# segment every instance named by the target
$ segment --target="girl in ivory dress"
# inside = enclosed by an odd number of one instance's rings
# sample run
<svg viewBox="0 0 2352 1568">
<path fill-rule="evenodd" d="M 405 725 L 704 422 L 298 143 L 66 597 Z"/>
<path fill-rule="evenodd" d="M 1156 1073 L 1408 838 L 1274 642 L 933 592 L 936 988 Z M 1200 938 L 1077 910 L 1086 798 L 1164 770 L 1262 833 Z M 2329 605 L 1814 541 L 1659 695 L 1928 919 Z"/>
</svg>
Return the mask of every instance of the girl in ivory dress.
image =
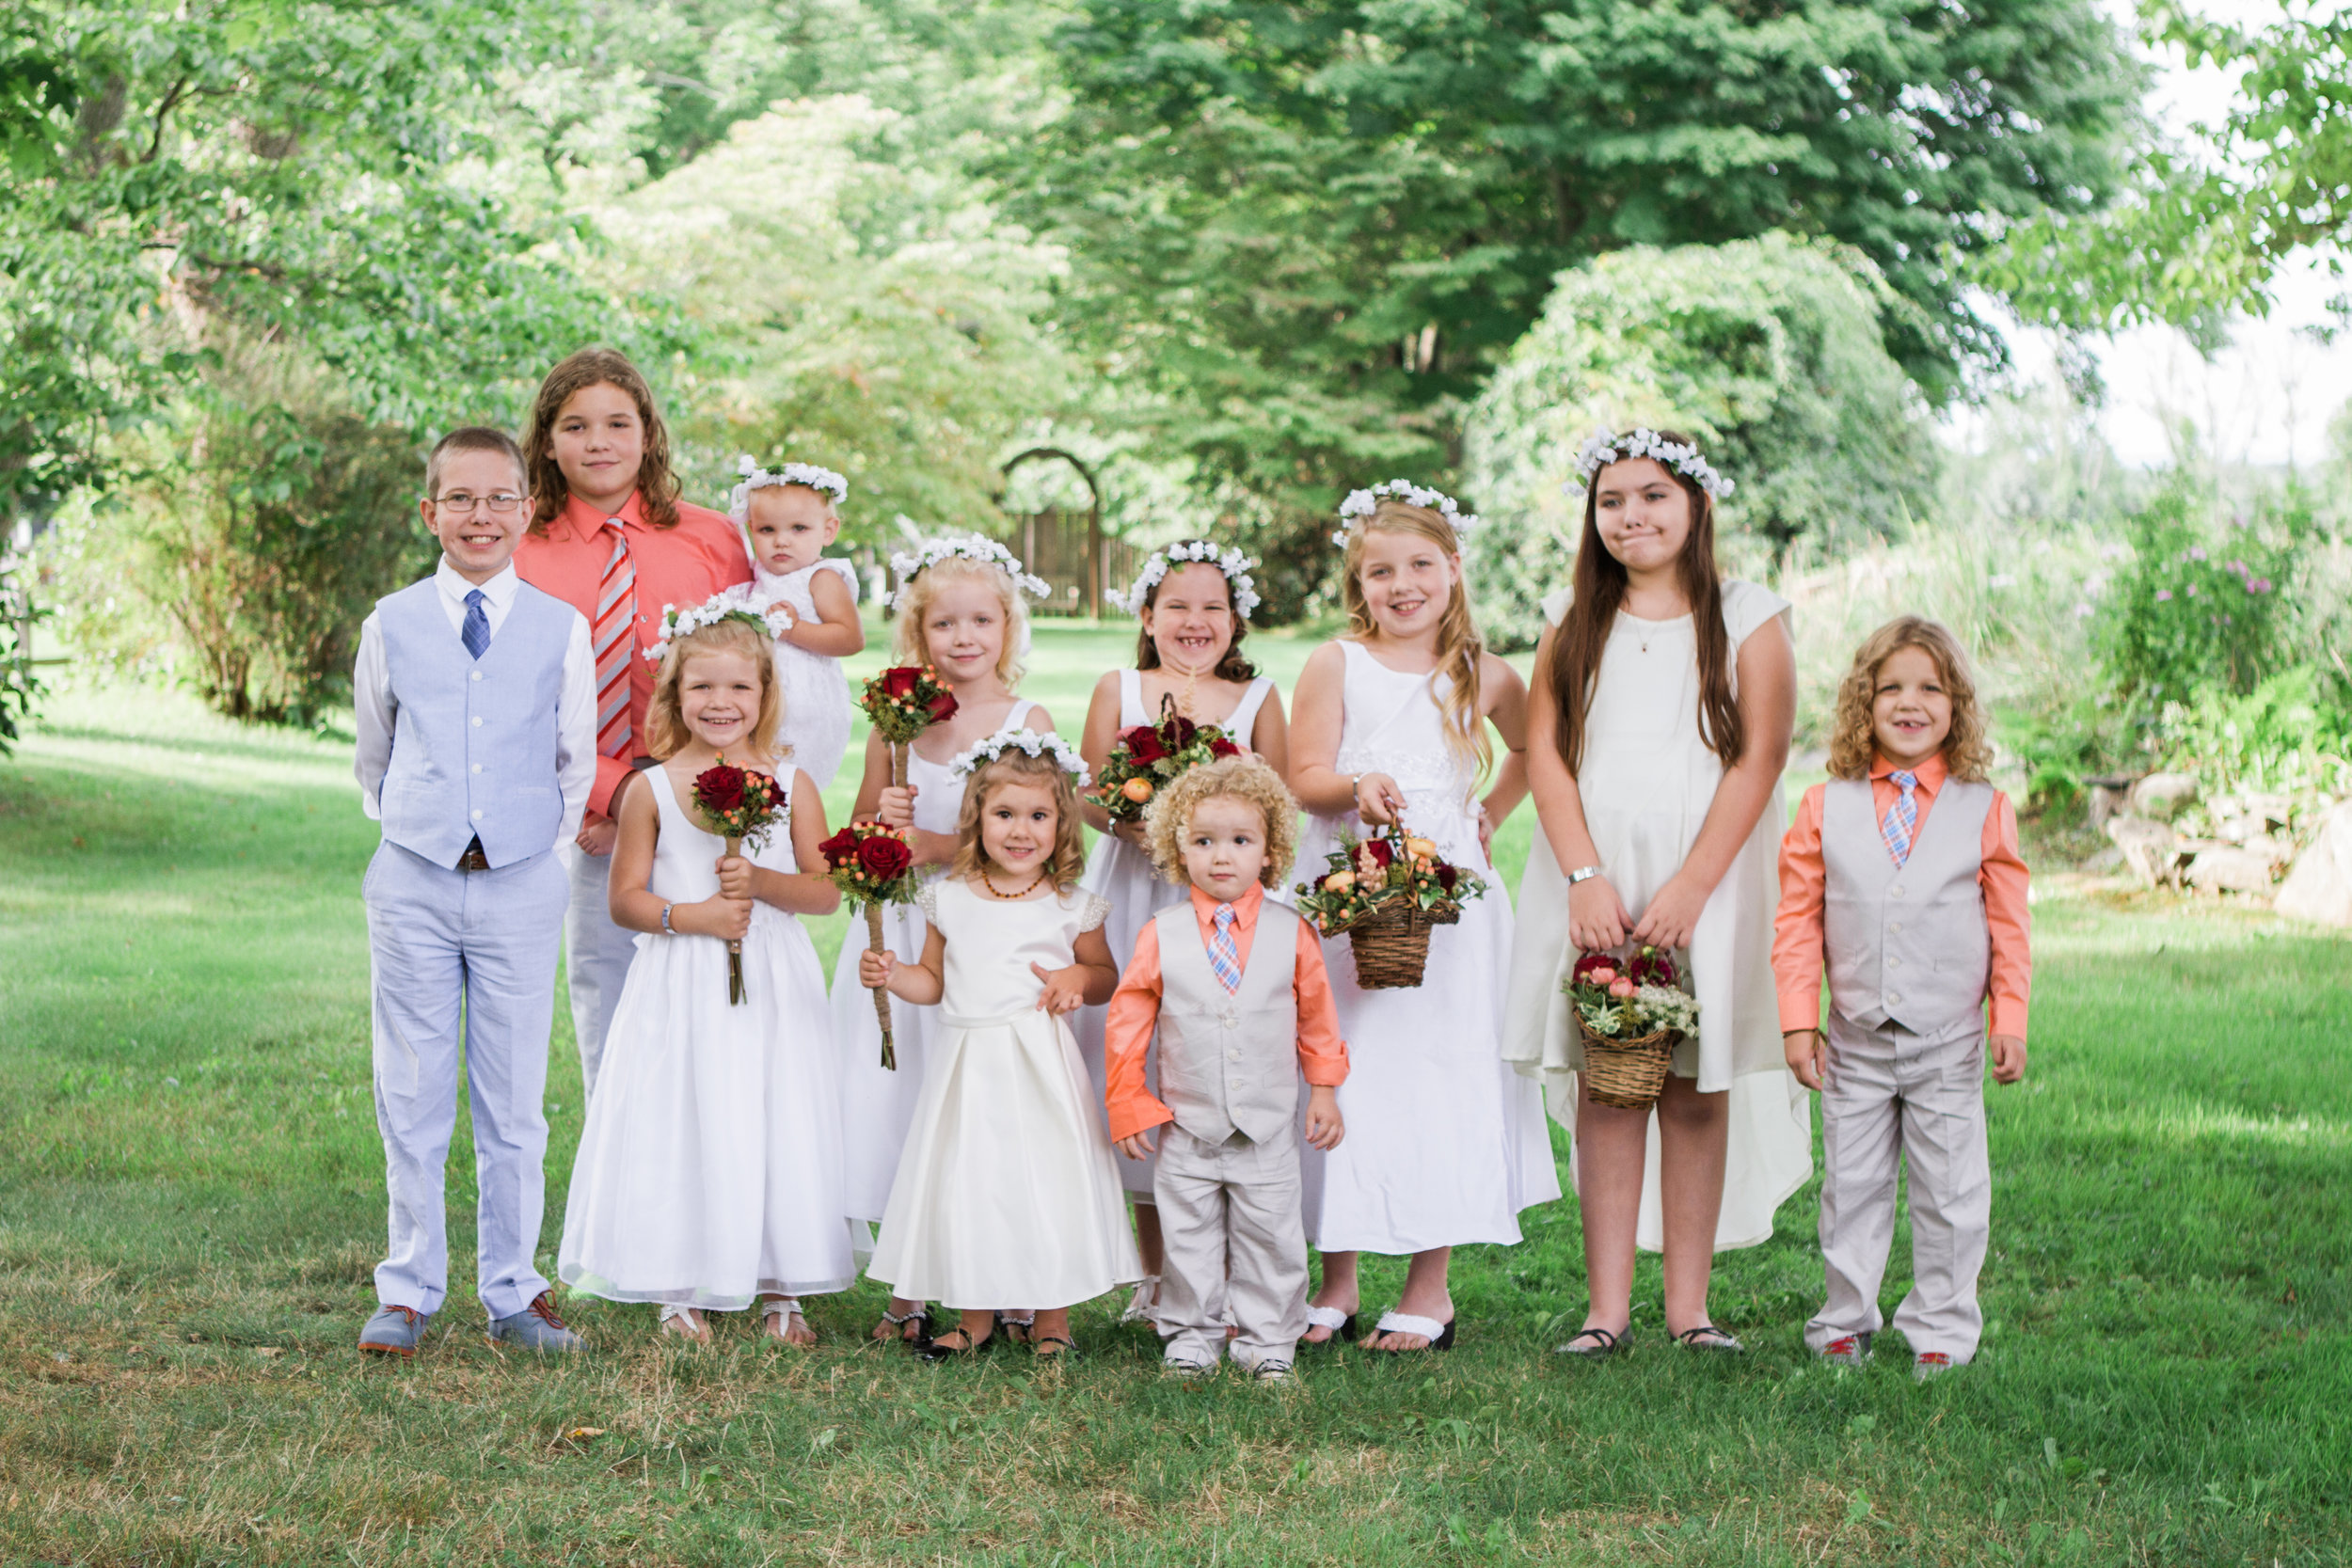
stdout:
<svg viewBox="0 0 2352 1568">
<path fill-rule="evenodd" d="M 1399 822 L 1488 884 L 1485 895 L 1465 905 L 1458 924 L 1433 931 L 1423 985 L 1414 989 L 1362 990 L 1347 938 L 1328 939 L 1324 949 L 1352 1069 L 1338 1096 L 1350 1137 L 1329 1154 L 1302 1150 L 1308 1241 L 1324 1252 L 1323 1280 L 1309 1307 L 1309 1343 L 1349 1332 L 1359 1303 L 1357 1253 L 1411 1254 L 1403 1297 L 1362 1342 L 1386 1353 L 1448 1348 L 1454 1341 L 1453 1305 L 1446 1286 L 1451 1247 L 1468 1243 L 1517 1243 L 1519 1211 L 1560 1196 L 1539 1095 L 1500 1059 L 1502 967 L 1511 943 L 1509 897 L 1487 857 L 1492 829 L 1526 793 L 1521 757 L 1526 691 L 1515 671 L 1481 647 L 1462 574 L 1460 531 L 1475 524 L 1446 496 L 1399 481 L 1350 495 L 1343 506 L 1343 594 L 1352 630 L 1311 656 L 1295 691 L 1291 785 L 1311 815 L 1296 863 L 1314 876 L 1342 833 Z M 1505 748 L 1484 801 L 1475 789 L 1494 760 L 1489 725 Z"/>
<path fill-rule="evenodd" d="M 575 1290 L 618 1301 L 660 1303 L 660 1331 L 707 1342 L 707 1310 L 735 1311 L 760 1300 L 764 1334 L 799 1346 L 816 1342 L 795 1298 L 847 1289 L 855 1272 L 843 1214 L 837 1092 L 820 963 L 799 916 L 829 914 L 839 903 L 818 847 L 827 833 L 818 787 L 777 746 L 778 689 L 767 643 L 773 630 L 726 594 L 671 623 L 648 714 L 647 747 L 660 763 L 623 801 L 609 895 L 614 922 L 640 933 L 576 1156 L 559 1259 L 558 1275 Z M 788 787 L 788 812 L 757 847 L 730 857 L 693 804 L 695 778 L 723 757 L 735 765 L 770 773 Z M 729 1003 L 727 942 L 739 941 L 747 1003 Z"/>
<path fill-rule="evenodd" d="M 990 1339 L 1003 1312 L 1036 1307 L 1029 1342 L 1041 1359 L 1070 1352 L 1069 1307 L 1141 1276 L 1103 1117 L 1065 1017 L 1083 1004 L 1106 1004 L 1119 977 L 1101 929 L 1108 905 L 1074 885 L 1085 863 L 1074 785 L 1088 777 L 1079 755 L 1053 736 L 1006 731 L 985 740 L 956 761 L 966 783 L 953 866 L 921 894 L 928 929 L 918 963 L 867 951 L 859 958 L 862 983 L 940 1010 L 917 1103 L 868 1272 L 906 1300 L 936 1299 L 961 1311 L 959 1325 L 934 1337 L 922 1353 L 933 1361 L 974 1353 Z"/>
<path fill-rule="evenodd" d="M 1096 684 L 1080 749 L 1089 768 L 1100 768 L 1122 730 L 1159 721 L 1165 705 L 1195 722 L 1217 726 L 1280 773 L 1287 768 L 1286 722 L 1279 693 L 1240 651 L 1249 615 L 1259 601 L 1250 573 L 1257 562 L 1201 539 L 1167 546 L 1147 557 L 1130 593 L 1111 598 L 1141 620 L 1135 668 L 1106 672 Z M 1142 927 L 1161 909 L 1188 897 L 1186 887 L 1155 876 L 1140 821 L 1117 824 L 1090 798 L 1080 804 L 1087 823 L 1100 832 L 1082 885 L 1112 905 L 1104 931 L 1114 960 L 1123 972 Z M 1134 1210 L 1145 1276 L 1126 1312 L 1129 1321 L 1144 1319 L 1155 1299 L 1161 1261 L 1160 1230 L 1152 1195 L 1155 1157 L 1118 1163 Z M 1101 1106 L 1104 1085 L 1104 1007 L 1089 1006 L 1077 1013 L 1073 1026 Z"/>
<path fill-rule="evenodd" d="M 840 660 L 864 649 L 864 630 L 855 610 L 858 578 L 849 562 L 820 556 L 839 534 L 838 506 L 846 501 L 848 485 L 842 475 L 809 464 L 787 462 L 771 472 L 746 456 L 739 461 L 743 478 L 731 494 L 730 515 L 742 531 L 755 573 L 751 597 L 781 624 L 772 651 L 786 714 L 781 741 L 820 789 L 830 785 L 842 761 L 851 731 L 851 704 Z"/>
<path fill-rule="evenodd" d="M 1794 676 L 1787 602 L 1753 584 L 1719 578 L 1713 551 L 1713 501 L 1731 488 L 1686 436 L 1645 429 L 1587 441 L 1579 467 L 1587 488 L 1573 586 L 1548 598 L 1528 721 L 1528 771 L 1540 822 L 1524 878 L 1506 1011 L 1505 1056 L 1543 1082 L 1553 1116 L 1572 1130 L 1590 1296 L 1583 1328 L 1559 1349 L 1594 1357 L 1618 1350 L 1628 1330 L 1636 1244 L 1664 1251 L 1664 1326 L 1678 1342 L 1697 1350 L 1738 1352 L 1738 1339 L 1711 1323 L 1706 1303 L 1713 1251 L 1766 1241 L 1775 1209 L 1811 1172 L 1809 1110 L 1783 1058 L 1771 953 L 1777 895 L 1776 849 L 1786 819 L 1780 783 L 1793 723 Z M 1579 1094 L 1581 1042 L 1559 983 L 1581 951 L 1622 950 L 1630 942 L 1669 949 L 1700 1007 L 1697 1037 L 1682 1041 L 1654 1113 L 1600 1106 Z"/>
<path fill-rule="evenodd" d="M 853 816 L 910 829 L 915 864 L 929 878 L 943 875 L 956 855 L 964 783 L 949 768 L 956 755 L 1000 730 L 1051 730 L 1046 709 L 1015 697 L 1029 640 L 1025 595 L 1042 596 L 1047 588 L 999 545 L 977 537 L 951 536 L 928 541 L 914 554 L 892 558 L 898 582 L 893 659 L 898 665 L 930 665 L 957 698 L 957 712 L 909 746 L 906 784 L 893 785 L 890 746 L 878 735 L 869 735 Z M 831 996 L 832 1034 L 839 1053 L 849 1215 L 862 1226 L 882 1219 L 925 1073 L 937 1011 L 912 1004 L 892 1006 L 896 1070 L 881 1067 L 881 1037 L 870 994 L 857 981 L 863 941 L 854 928 L 838 955 Z M 917 906 L 895 904 L 883 913 L 884 941 L 900 960 L 913 962 L 923 954 L 928 923 Z M 930 1327 L 920 1298 L 894 1297 L 872 1336 L 921 1344 Z"/>
</svg>

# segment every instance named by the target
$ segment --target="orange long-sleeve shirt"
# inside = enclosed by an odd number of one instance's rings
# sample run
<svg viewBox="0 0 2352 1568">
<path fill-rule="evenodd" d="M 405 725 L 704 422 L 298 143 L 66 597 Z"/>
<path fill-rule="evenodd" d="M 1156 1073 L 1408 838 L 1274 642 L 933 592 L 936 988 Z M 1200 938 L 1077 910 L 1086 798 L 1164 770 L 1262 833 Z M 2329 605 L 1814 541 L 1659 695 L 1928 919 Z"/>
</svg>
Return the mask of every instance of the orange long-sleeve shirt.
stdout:
<svg viewBox="0 0 2352 1568">
<path fill-rule="evenodd" d="M 1819 1027 L 1824 958 L 1824 864 L 1821 841 L 1825 784 L 1816 784 L 1804 794 L 1783 845 L 1779 863 L 1780 901 L 1776 917 L 1772 959 L 1783 1032 Z M 2026 1037 L 2031 973 L 2027 871 L 2021 855 L 2013 806 L 1997 789 L 1981 832 L 1979 883 L 1983 891 L 1990 942 L 1990 1034 Z M 1921 832 L 1948 773 L 1941 754 L 1917 765 L 1915 797 Z M 1896 766 L 1880 757 L 1871 771 L 1874 819 L 1882 818 L 1901 793 L 1889 777 Z"/>
<path fill-rule="evenodd" d="M 1106 1104 L 1110 1135 L 1114 1142 L 1173 1120 L 1173 1111 L 1147 1090 L 1145 1058 L 1154 1035 L 1163 991 L 1163 973 L 1156 920 L 1144 923 L 1134 954 L 1108 1006 L 1105 1021 Z M 1297 927 L 1295 970 L 1293 984 L 1298 1021 L 1297 1049 L 1302 1075 L 1310 1085 L 1337 1086 L 1348 1076 L 1347 1048 L 1341 1035 L 1321 945 L 1311 924 L 1302 920 Z M 1234 905 L 1233 940 L 1242 967 L 1247 970 L 1263 898 L 1263 888 L 1253 885 Z M 1195 889 L 1190 900 L 1204 950 L 1211 937 L 1218 901 Z"/>
<path fill-rule="evenodd" d="M 753 580 L 753 571 L 741 534 L 724 515 L 680 501 L 678 524 L 667 530 L 649 527 L 643 519 L 641 497 L 633 492 L 619 513 L 635 573 L 636 617 L 632 629 L 635 650 L 629 660 L 629 714 L 634 752 L 645 756 L 645 723 L 657 666 L 641 656 L 660 640 L 664 606 L 696 606 L 725 588 Z M 612 552 L 604 514 L 574 496 L 543 534 L 526 534 L 514 558 L 515 569 L 524 581 L 574 606 L 594 626 L 603 573 Z M 600 757 L 588 805 L 592 812 L 611 816 L 612 791 L 632 768 L 628 758 Z"/>
</svg>

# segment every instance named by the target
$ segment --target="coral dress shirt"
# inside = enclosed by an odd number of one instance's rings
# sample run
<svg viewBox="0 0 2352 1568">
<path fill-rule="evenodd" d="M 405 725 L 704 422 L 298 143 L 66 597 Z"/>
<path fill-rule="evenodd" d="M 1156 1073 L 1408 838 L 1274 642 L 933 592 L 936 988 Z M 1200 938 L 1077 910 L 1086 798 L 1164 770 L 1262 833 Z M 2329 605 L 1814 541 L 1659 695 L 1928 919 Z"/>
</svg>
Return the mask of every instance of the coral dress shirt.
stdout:
<svg viewBox="0 0 2352 1568">
<path fill-rule="evenodd" d="M 1780 893 L 1772 957 L 1783 1033 L 1820 1027 L 1823 965 L 1825 874 L 1821 840 L 1825 785 L 1816 784 L 1804 794 L 1782 847 L 1779 868 Z M 2028 872 L 2021 855 L 2013 806 L 2005 794 L 1996 790 L 1982 828 L 1979 872 L 1990 942 L 1990 1034 L 2026 1037 L 2030 974 Z M 1917 822 L 1913 840 L 1924 829 L 1936 796 L 1947 778 L 1947 766 L 1940 753 L 1915 767 Z M 1879 757 L 1870 771 L 1874 820 L 1881 820 L 1901 793 L 1890 777 L 1897 766 Z"/>
<path fill-rule="evenodd" d="M 664 608 L 696 606 L 725 588 L 753 580 L 753 568 L 741 534 L 725 515 L 680 501 L 678 523 L 671 529 L 656 529 L 644 522 L 640 494 L 632 493 L 618 514 L 634 568 L 637 612 L 632 631 L 636 650 L 629 662 L 629 720 L 635 754 L 645 757 L 645 725 L 656 667 L 642 656 L 659 641 Z M 514 556 L 514 568 L 524 581 L 576 607 L 593 626 L 605 569 L 612 552 L 604 514 L 574 495 L 543 533 L 527 533 Z M 613 790 L 632 768 L 629 759 L 599 756 L 588 804 L 591 812 L 610 816 Z"/>
<path fill-rule="evenodd" d="M 1145 922 L 1131 959 L 1108 1006 L 1105 1021 L 1106 1105 L 1113 1142 L 1174 1120 L 1173 1111 L 1147 1090 L 1145 1056 L 1154 1034 L 1164 987 L 1157 919 Z M 1348 1069 L 1347 1047 L 1341 1034 L 1320 942 L 1311 924 L 1302 918 L 1297 928 L 1294 989 L 1298 1022 L 1297 1049 L 1302 1075 L 1310 1085 L 1336 1086 L 1345 1081 Z M 1232 939 L 1244 972 L 1249 961 L 1256 922 L 1263 903 L 1263 888 L 1254 885 L 1233 903 Z M 1195 888 L 1190 897 L 1204 951 L 1211 939 L 1219 901 Z"/>
</svg>

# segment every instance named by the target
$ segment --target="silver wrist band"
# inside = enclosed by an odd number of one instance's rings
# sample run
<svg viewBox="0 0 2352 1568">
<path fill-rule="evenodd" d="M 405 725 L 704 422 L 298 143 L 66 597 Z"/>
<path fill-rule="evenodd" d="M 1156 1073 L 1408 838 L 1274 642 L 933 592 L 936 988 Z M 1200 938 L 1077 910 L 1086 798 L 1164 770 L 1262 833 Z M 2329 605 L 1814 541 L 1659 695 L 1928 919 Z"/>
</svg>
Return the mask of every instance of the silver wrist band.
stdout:
<svg viewBox="0 0 2352 1568">
<path fill-rule="evenodd" d="M 1573 886 L 1586 879 L 1601 875 L 1603 868 L 1597 864 L 1579 867 L 1565 873 L 1565 879 L 1568 885 Z"/>
<path fill-rule="evenodd" d="M 672 922 L 672 912 L 674 906 L 666 902 L 661 909 L 660 923 L 661 928 L 665 933 L 675 934 Z"/>
</svg>

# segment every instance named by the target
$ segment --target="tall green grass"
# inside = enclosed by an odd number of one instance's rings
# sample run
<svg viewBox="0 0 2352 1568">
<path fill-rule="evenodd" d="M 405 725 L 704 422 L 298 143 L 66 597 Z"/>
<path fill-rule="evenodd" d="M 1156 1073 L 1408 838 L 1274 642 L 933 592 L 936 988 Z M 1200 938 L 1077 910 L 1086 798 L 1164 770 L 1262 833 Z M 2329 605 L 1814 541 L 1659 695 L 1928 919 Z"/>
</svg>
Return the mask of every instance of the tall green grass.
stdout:
<svg viewBox="0 0 2352 1568">
<path fill-rule="evenodd" d="M 1720 1259 L 1714 1313 L 1753 1347 L 1734 1363 L 1675 1353 L 1658 1328 L 1656 1261 L 1645 1261 L 1631 1356 L 1589 1368 L 1547 1354 L 1581 1309 L 1581 1259 L 1573 1199 L 1529 1213 L 1520 1247 L 1463 1249 L 1454 1275 L 1464 1342 L 1442 1357 L 1311 1356 L 1291 1388 L 1161 1383 L 1151 1340 L 1101 1301 L 1078 1313 L 1080 1361 L 1046 1370 L 1009 1353 L 937 1370 L 862 1340 L 882 1296 L 871 1285 L 812 1307 L 825 1344 L 811 1355 L 765 1350 L 732 1325 L 708 1354 L 658 1346 L 644 1310 L 574 1303 L 596 1354 L 556 1366 L 502 1359 L 485 1346 L 462 1266 L 471 1245 L 470 1151 L 462 1124 L 448 1191 L 456 1289 L 413 1365 L 364 1365 L 351 1349 L 382 1240 L 384 1192 L 370 1097 L 359 873 L 375 841 L 350 784 L 347 744 L 228 727 L 175 699 L 69 695 L 0 773 L 0 1560 L 63 1562 L 1508 1563 L 1543 1561 L 2153 1563 L 2343 1561 L 2352 1511 L 2352 1021 L 2343 941 L 2283 927 L 2257 911 L 2106 896 L 2042 901 L 2031 1074 L 1990 1100 L 1997 1192 L 1984 1358 L 1969 1371 L 1915 1386 L 1895 1354 L 1856 1372 L 1809 1365 L 1798 1338 L 1820 1288 L 1811 1187 L 1787 1204 L 1772 1243 Z M 1087 688 L 1125 639 L 1059 627 L 1042 632 L 1032 687 L 1074 731 Z M 550 1080 L 549 1259 L 580 1115 L 579 1081 L 561 1008 Z M 1367 1307 L 1394 1301 L 1399 1268 L 1367 1269 Z M 1909 1279 L 1900 1235 L 1885 1300 Z"/>
</svg>

